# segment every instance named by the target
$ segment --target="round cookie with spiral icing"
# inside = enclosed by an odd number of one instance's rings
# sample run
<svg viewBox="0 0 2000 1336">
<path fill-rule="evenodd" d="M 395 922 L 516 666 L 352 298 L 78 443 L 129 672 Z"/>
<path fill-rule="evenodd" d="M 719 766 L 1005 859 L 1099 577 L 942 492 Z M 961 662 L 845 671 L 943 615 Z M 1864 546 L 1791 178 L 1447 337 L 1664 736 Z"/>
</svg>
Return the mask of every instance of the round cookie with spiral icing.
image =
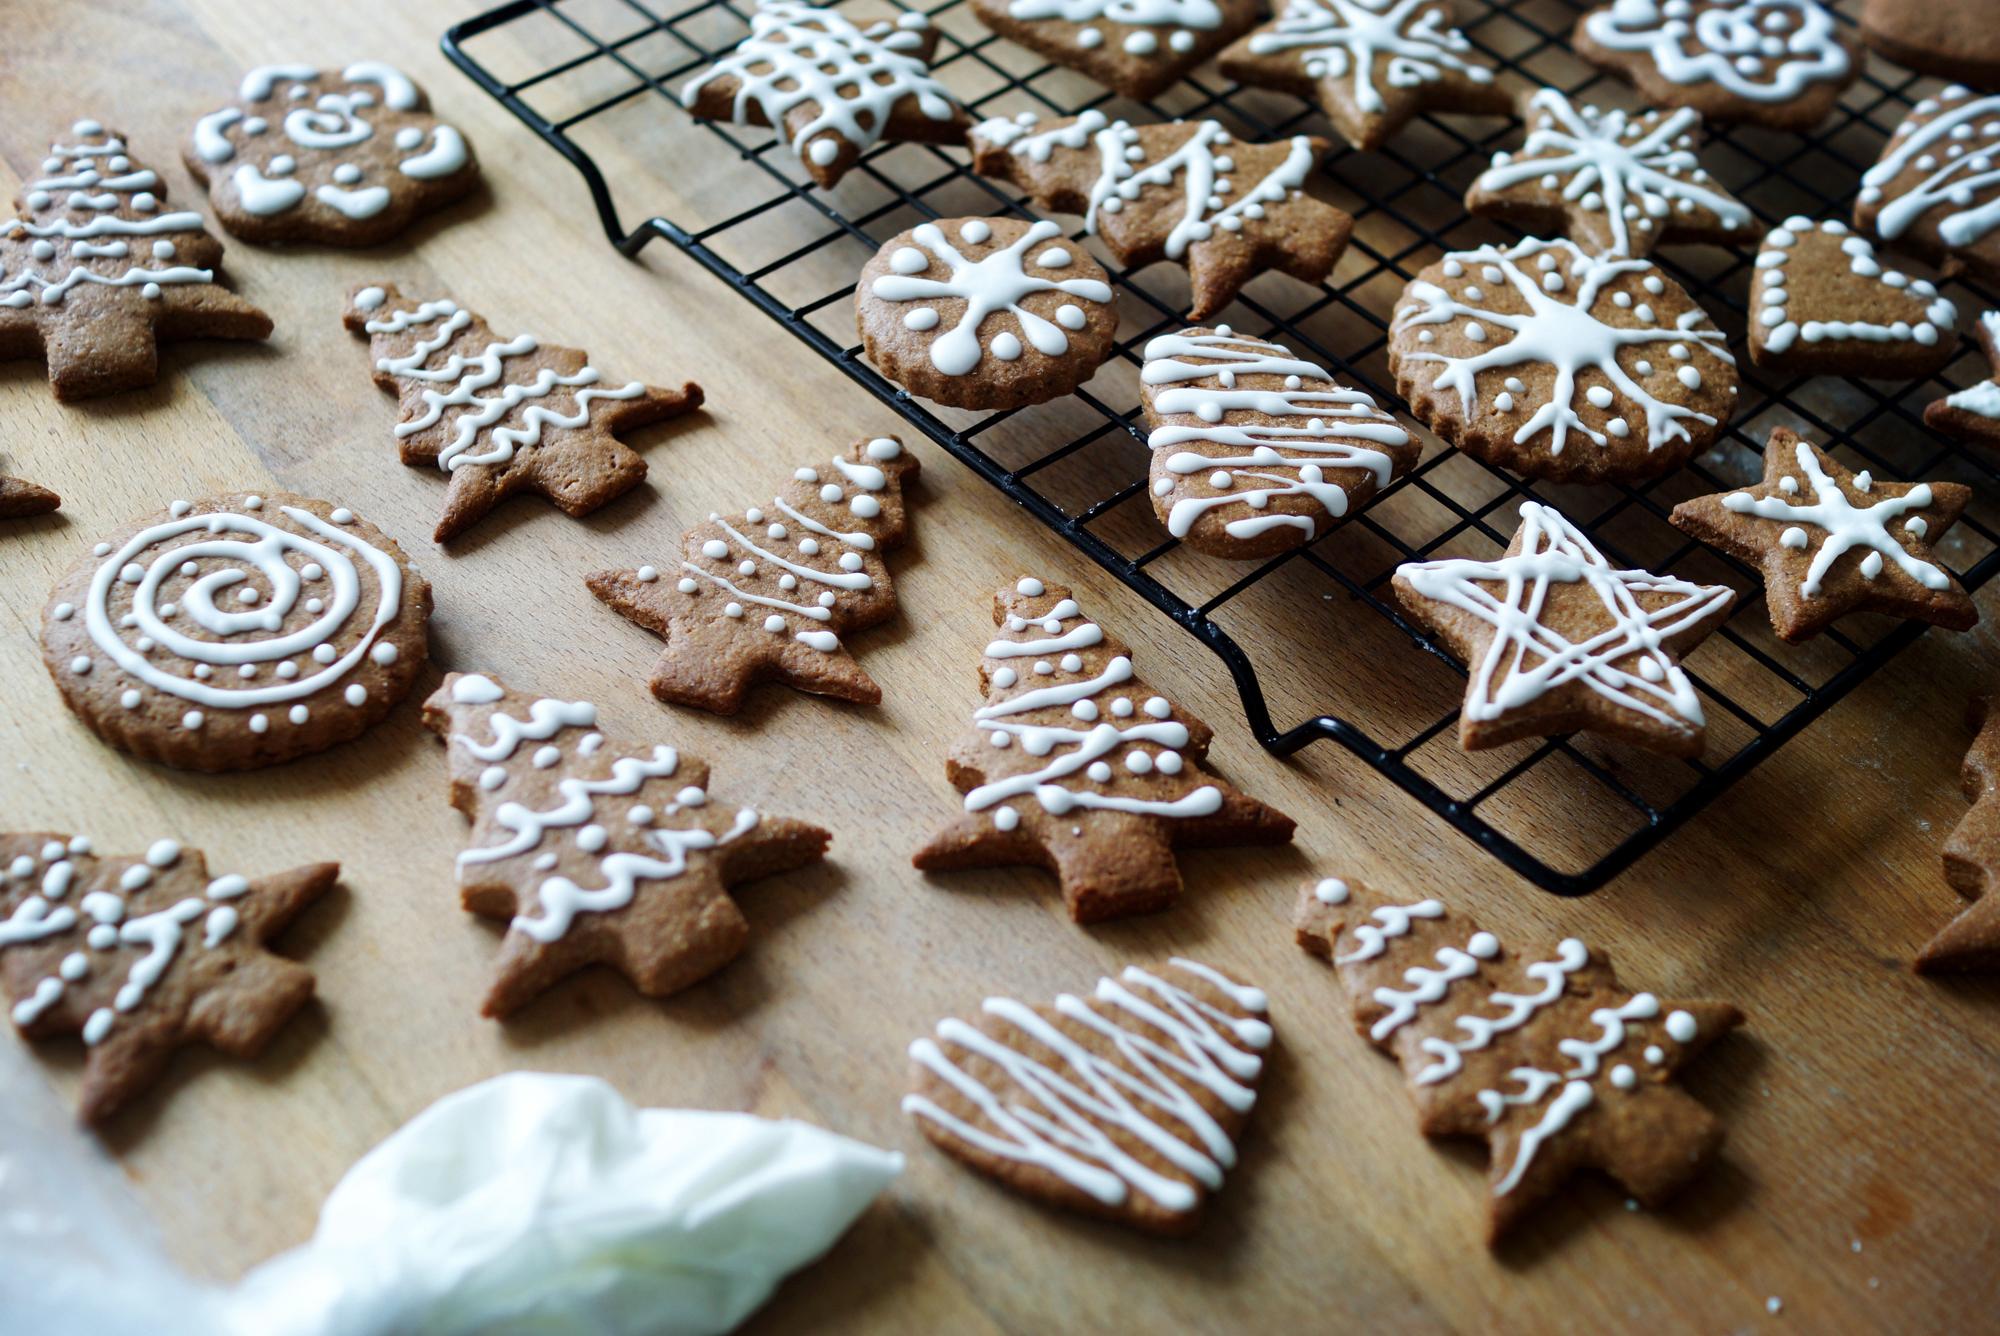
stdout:
<svg viewBox="0 0 2000 1336">
<path fill-rule="evenodd" d="M 1710 447 L 1723 431 L 1739 396 L 1738 376 L 1725 337 L 1689 295 L 1651 261 L 1613 255 L 1592 256 L 1571 241 L 1528 239 L 1506 249 L 1490 245 L 1445 256 L 1418 273 L 1398 303 L 1390 331 L 1389 362 L 1413 414 L 1449 442 L 1472 456 L 1529 476 L 1555 481 L 1631 480 L 1666 474 Z"/>
<path fill-rule="evenodd" d="M 915 394 L 952 407 L 999 410 L 1046 402 L 1076 390 L 1113 353 L 1119 317 L 1106 271 L 1054 223 L 1006 218 L 957 218 L 922 224 L 890 239 L 864 268 L 856 288 L 856 322 L 867 356 L 886 376 Z"/>
<path fill-rule="evenodd" d="M 180 500 L 109 535 L 56 584 L 42 615 L 43 662 L 71 710 L 107 743 L 143 758 L 186 769 L 229 772 L 271 765 L 352 739 L 386 715 L 425 671 L 431 589 L 393 540 L 345 507 L 285 493 L 232 493 L 195 501 Z"/>
</svg>

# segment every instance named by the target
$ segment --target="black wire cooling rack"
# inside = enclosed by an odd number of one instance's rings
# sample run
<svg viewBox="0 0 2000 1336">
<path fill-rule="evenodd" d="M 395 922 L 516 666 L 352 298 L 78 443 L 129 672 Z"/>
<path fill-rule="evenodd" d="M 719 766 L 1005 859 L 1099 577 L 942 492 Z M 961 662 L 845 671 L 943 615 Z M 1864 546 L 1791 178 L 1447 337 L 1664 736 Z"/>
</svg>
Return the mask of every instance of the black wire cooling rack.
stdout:
<svg viewBox="0 0 2000 1336">
<path fill-rule="evenodd" d="M 748 0 L 513 0 L 447 32 L 445 54 L 579 171 L 610 242 L 630 257 L 660 237 L 695 260 L 1212 650 L 1234 678 L 1251 731 L 1268 750 L 1288 755 L 1323 737 L 1345 746 L 1517 873 L 1556 894 L 1586 894 L 1619 873 L 1911 643 L 1922 626 L 1859 616 L 1799 648 L 1773 638 L 1754 570 L 1688 540 L 1665 521 L 1677 500 L 1754 481 L 1768 429 L 1789 424 L 1886 477 L 1993 481 L 1998 460 L 1949 447 L 1921 427 L 1921 406 L 1988 373 L 1969 345 L 1943 378 L 1920 385 L 1773 377 L 1744 362 L 1740 412 L 1726 441 L 1688 469 L 1639 486 L 1559 486 L 1514 479 L 1430 440 L 1420 466 L 1312 546 L 1254 565 L 1207 559 L 1163 537 L 1150 510 L 1136 371 L 1146 341 L 1185 323 L 1186 275 L 1171 265 L 1115 275 L 1124 320 L 1120 353 L 1078 394 L 1053 405 L 990 415 L 943 409 L 909 397 L 862 360 L 850 312 L 855 274 L 884 239 L 926 218 L 1010 212 L 1032 217 L 1010 188 L 971 175 L 962 150 L 883 144 L 831 192 L 814 187 L 770 131 L 692 121 L 677 103 L 679 85 L 746 35 Z M 1613 560 L 1737 587 L 1738 610 L 1686 663 L 1710 715 L 1710 760 L 1671 761 L 1579 735 L 1466 754 L 1454 742 L 1463 668 L 1399 616 L 1384 587 L 1401 561 L 1504 550 L 1524 499 L 1546 500 L 1580 524 Z M 1522 127 L 1506 118 L 1423 118 L 1375 153 L 1336 150 L 1317 192 L 1357 216 L 1354 242 L 1326 286 L 1262 276 L 1220 318 L 1318 359 L 1400 408 L 1385 368 L 1386 325 L 1404 281 L 1439 254 L 1511 235 L 1463 213 L 1463 191 L 1496 149 L 1517 145 Z M 1229 86 L 1207 66 L 1148 105 L 1135 105 L 990 34 L 960 0 L 920 8 L 943 33 L 933 70 L 980 116 L 1102 108 L 1137 121 L 1213 115 L 1246 138 L 1326 131 L 1317 110 L 1292 98 Z M 1912 102 L 1934 87 L 1872 59 L 1870 69 L 1812 136 L 1735 128 L 1713 134 L 1703 163 L 1771 225 L 1791 216 L 1846 217 L 1859 176 Z M 1461 28 L 1518 87 L 1550 86 L 1599 102 L 1632 106 L 1630 90 L 1576 60 L 1566 41 L 1580 7 L 1569 0 L 1459 0 Z M 1691 247 L 1656 256 L 1717 319 L 1740 353 L 1753 252 Z M 1981 501 L 1939 547 L 1973 589 L 2000 569 L 2000 512 Z M 677 222 L 644 205 L 665 180 L 701 183 L 676 193 Z M 1995 304 L 1990 294 L 1952 284 L 1963 322 Z"/>
</svg>

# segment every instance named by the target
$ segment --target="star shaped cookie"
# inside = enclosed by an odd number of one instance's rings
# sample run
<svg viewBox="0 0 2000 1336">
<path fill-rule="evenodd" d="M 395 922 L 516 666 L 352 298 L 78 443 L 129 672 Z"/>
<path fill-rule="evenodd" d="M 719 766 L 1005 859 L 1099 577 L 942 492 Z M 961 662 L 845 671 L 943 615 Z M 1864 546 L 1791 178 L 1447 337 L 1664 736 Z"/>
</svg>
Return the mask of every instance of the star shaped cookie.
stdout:
<svg viewBox="0 0 2000 1336">
<path fill-rule="evenodd" d="M 1286 0 L 1276 18 L 1227 49 L 1219 62 L 1224 74 L 1238 82 L 1316 100 L 1336 129 L 1356 148 L 1378 149 L 1415 116 L 1428 112 L 1504 115 L 1511 111 L 1512 97 L 1452 21 L 1451 0 Z"/>
<path fill-rule="evenodd" d="M 2000 873 L 2000 710 L 1994 709 L 1998 697 L 1978 696 L 1970 703 L 1969 719 L 1977 734 L 1964 760 L 1960 783 L 1972 805 L 1946 842 L 1941 855 L 1946 881 L 1973 903 L 1924 947 L 1914 965 L 1919 973 L 2000 970 L 2000 889 L 1996 889 L 1996 873 Z"/>
<path fill-rule="evenodd" d="M 1761 568 L 1772 626 L 1781 639 L 1794 644 L 1818 634 L 1838 618 L 1854 612 L 1877 612 L 1964 631 L 1978 622 L 1977 608 L 1955 577 L 1936 558 L 1931 545 L 1961 516 L 1972 490 L 1959 483 L 1901 483 L 1852 472 L 1789 429 L 1778 428 L 1767 443 L 1763 481 L 1752 488 L 1694 498 L 1674 507 L 1671 523 L 1707 543 Z"/>
<path fill-rule="evenodd" d="M 644 480 L 646 462 L 616 439 L 618 434 L 699 409 L 704 393 L 692 381 L 677 390 L 612 380 L 590 365 L 583 351 L 542 343 L 530 334 L 500 340 L 483 320 L 447 297 L 411 304 L 392 283 L 359 287 L 350 292 L 343 319 L 350 332 L 368 336 L 376 386 L 399 396 L 398 449 L 405 465 L 434 464 L 450 477 L 444 509 L 433 538 L 442 544 L 459 535 L 509 495 L 522 491 L 544 495 L 571 517 L 585 515 Z"/>
<path fill-rule="evenodd" d="M 1503 557 L 1489 561 L 1454 558 L 1402 565 L 1393 576 L 1393 591 L 1406 613 L 1440 639 L 1469 669 L 1458 739 L 1467 751 L 1495 747 L 1524 738 L 1590 730 L 1673 756 L 1700 756 L 1705 744 L 1705 717 L 1696 690 L 1678 661 L 1724 621 L 1735 597 L 1731 590 L 1637 570 L 1616 569 L 1579 529 L 1550 507 L 1525 501 L 1520 525 Z"/>
<path fill-rule="evenodd" d="M 1313 135 L 1262 144 L 1242 142 L 1214 119 L 1135 126 L 1091 108 L 1078 116 L 1042 123 L 1031 113 L 980 122 L 969 135 L 976 172 L 1021 186 L 1040 208 L 1082 214 L 1086 231 L 1098 235 L 1121 265 L 1134 270 L 1164 260 L 1186 266 L 1192 289 L 1191 320 L 1202 320 L 1225 307 L 1258 272 L 1273 268 L 1310 283 L 1325 279 L 1349 240 L 1354 220 L 1344 212 L 1305 193 L 1303 187 L 1329 145 Z"/>
<path fill-rule="evenodd" d="M 1924 411 L 1924 423 L 1935 431 L 1964 443 L 2000 449 L 2000 310 L 1990 310 L 1981 314 L 1976 333 L 1977 340 L 1995 374 L 1986 380 L 1932 402 Z"/>
<path fill-rule="evenodd" d="M 750 928 L 727 891 L 737 883 L 803 867 L 822 858 L 831 836 L 820 827 L 735 806 L 710 795 L 707 764 L 664 745 L 628 752 L 597 731 L 595 706 L 511 691 L 487 675 L 452 673 L 424 706 L 424 723 L 447 743 L 451 803 L 474 823 L 469 846 L 457 859 L 462 904 L 470 912 L 510 921 L 481 1014 L 504 1019 L 560 979 L 592 964 L 610 965 L 650 998 L 667 996 L 714 972 L 745 949 Z"/>
<path fill-rule="evenodd" d="M 0 475 L 0 519 L 21 518 L 48 513 L 60 508 L 60 498 L 54 491 L 23 479 Z"/>
<path fill-rule="evenodd" d="M 314 977 L 305 967 L 266 951 L 266 944 L 336 883 L 340 865 L 323 862 L 264 877 L 211 876 L 201 853 L 168 838 L 155 841 L 142 856 L 99 856 L 88 838 L 41 833 L 0 833 L 0 981 L 13 1003 L 12 1020 L 28 1039 L 80 1032 L 86 1052 L 79 1113 L 84 1123 L 99 1124 L 164 1073 L 173 1049 L 202 1041 L 236 1058 L 253 1059 L 314 992 Z"/>
</svg>

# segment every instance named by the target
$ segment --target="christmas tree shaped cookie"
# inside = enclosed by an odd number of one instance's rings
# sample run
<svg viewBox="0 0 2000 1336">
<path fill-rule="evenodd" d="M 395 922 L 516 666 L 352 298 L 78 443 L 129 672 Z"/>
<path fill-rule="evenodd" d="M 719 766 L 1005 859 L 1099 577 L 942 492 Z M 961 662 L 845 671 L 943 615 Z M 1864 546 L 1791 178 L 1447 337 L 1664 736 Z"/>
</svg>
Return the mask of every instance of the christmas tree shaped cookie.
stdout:
<svg viewBox="0 0 2000 1336">
<path fill-rule="evenodd" d="M 1136 126 L 1093 110 L 1042 125 L 1032 112 L 975 125 L 969 137 L 976 172 L 1021 186 L 1039 207 L 1082 214 L 1086 230 L 1100 237 L 1121 265 L 1135 270 L 1165 259 L 1188 268 L 1192 290 L 1191 320 L 1202 320 L 1225 307 L 1257 273 L 1274 268 L 1309 283 L 1323 280 L 1346 246 L 1354 223 L 1348 214 L 1305 193 L 1302 188 L 1329 144 L 1307 134 L 1264 144 L 1242 142 L 1214 119 Z"/>
<path fill-rule="evenodd" d="M 1579 1168 L 1600 1168 L 1649 1207 L 1668 1199 L 1712 1157 L 1723 1136 L 1715 1116 L 1671 1083 L 1675 1073 L 1743 1019 L 1737 1008 L 1721 1002 L 1675 1001 L 1624 989 L 1605 957 L 1572 938 L 1549 951 L 1518 955 L 1434 898 L 1403 904 L 1376 895 L 1362 884 L 1329 877 L 1305 887 L 1295 923 L 1298 944 L 1338 967 L 1358 1031 L 1403 1065 L 1425 1135 L 1483 1137 L 1491 1148 L 1489 1241 L 1496 1241 Z"/>
<path fill-rule="evenodd" d="M 0 833 L 0 979 L 12 1003 L 12 1021 L 30 1039 L 80 1031 L 86 1052 L 80 1101 L 81 1119 L 99 1124 L 162 1074 L 174 1048 L 202 1041 L 234 1057 L 254 1058 L 314 991 L 313 975 L 302 966 L 269 953 L 264 945 L 337 881 L 338 863 L 313 864 L 270 876 L 210 875 L 201 854 L 167 838 L 155 842 L 139 857 L 99 856 L 88 838 L 39 833 Z"/>
<path fill-rule="evenodd" d="M 69 140 L 54 143 L 20 198 L 21 216 L 0 223 L 0 359 L 45 356 L 55 396 L 70 401 L 150 384 L 157 379 L 157 341 L 164 338 L 266 339 L 273 328 L 268 316 L 216 282 L 223 246 L 204 230 L 199 214 L 168 209 L 159 175 L 131 158 L 123 138 L 90 119 L 73 124 Z"/>
<path fill-rule="evenodd" d="M 23 518 L 52 512 L 60 507 L 60 498 L 54 491 L 23 479 L 0 475 L 0 518 Z"/>
<path fill-rule="evenodd" d="M 913 1086 L 902 1107 L 941 1150 L 1033 1198 L 1162 1234 L 1185 1234 L 1194 1228 L 1204 1205 L 1236 1163 L 1235 1143 L 1251 1112 L 1273 1034 L 1265 994 L 1203 964 L 1177 957 L 1160 966 L 1125 968 L 1116 978 L 1102 978 L 1088 999 L 1064 993 L 1049 1007 L 990 997 L 976 1026 L 952 1017 L 910 1046 Z"/>
<path fill-rule="evenodd" d="M 1963 762 L 1960 780 L 1971 807 L 1947 840 L 1942 853 L 1945 877 L 1949 885 L 1974 902 L 1926 945 L 1915 963 L 1920 973 L 2000 970 L 2000 890 L 1996 890 L 1996 873 L 2000 873 L 2000 714 L 1991 695 L 1974 698 L 1968 714 L 1977 734 Z"/>
<path fill-rule="evenodd" d="M 894 614 L 895 599 L 884 554 L 904 542 L 907 521 L 902 486 L 919 468 L 895 438 L 858 439 L 823 467 L 800 467 L 771 503 L 728 516 L 714 514 L 682 536 L 683 558 L 677 566 L 598 571 L 585 578 L 589 587 L 605 604 L 668 641 L 648 685 L 660 700 L 729 714 L 737 712 L 751 683 L 772 679 L 805 691 L 873 705 L 881 700 L 880 689 L 851 657 L 841 636 L 882 622 Z"/>
<path fill-rule="evenodd" d="M 483 320 L 445 297 L 410 305 L 393 284 L 356 288 L 349 296 L 343 319 L 349 331 L 368 336 L 377 387 L 400 396 L 395 435 L 403 463 L 436 465 L 450 476 L 445 509 L 433 537 L 441 544 L 463 532 L 511 493 L 530 491 L 545 496 L 571 517 L 585 515 L 639 483 L 646 476 L 646 462 L 616 439 L 618 434 L 695 410 L 704 401 L 701 389 L 691 381 L 676 391 L 606 378 L 580 350 L 541 343 L 531 334 L 500 340 Z"/>
<path fill-rule="evenodd" d="M 996 595 L 994 617 L 1003 634 L 985 647 L 980 679 L 988 700 L 947 756 L 947 777 L 964 796 L 963 814 L 914 855 L 914 864 L 927 871 L 1014 865 L 1046 867 L 1057 875 L 1072 919 L 1086 924 L 1164 908 L 1178 897 L 1181 881 L 1174 850 L 1179 847 L 1286 843 L 1293 837 L 1293 820 L 1233 788 L 1203 766 L 1212 730 L 1136 676 L 1128 648 L 1085 617 L 1067 589 L 1026 578 Z"/>
<path fill-rule="evenodd" d="M 471 845 L 456 859 L 463 906 L 470 912 L 510 920 L 482 1014 L 505 1018 L 553 983 L 591 964 L 608 964 L 648 997 L 666 997 L 715 971 L 744 950 L 750 929 L 726 888 L 819 861 L 831 837 L 824 829 L 711 797 L 707 764 L 664 745 L 629 752 L 596 731 L 595 706 L 511 691 L 486 675 L 453 673 L 424 706 L 424 723 L 447 743 L 451 802 L 473 822 Z"/>
</svg>

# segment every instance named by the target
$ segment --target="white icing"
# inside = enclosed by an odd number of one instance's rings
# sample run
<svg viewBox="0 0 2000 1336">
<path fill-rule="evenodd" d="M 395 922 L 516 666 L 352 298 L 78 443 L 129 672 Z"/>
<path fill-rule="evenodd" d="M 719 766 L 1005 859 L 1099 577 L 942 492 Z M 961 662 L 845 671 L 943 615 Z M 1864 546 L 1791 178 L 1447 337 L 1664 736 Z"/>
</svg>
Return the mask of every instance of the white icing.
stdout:
<svg viewBox="0 0 2000 1336">
<path fill-rule="evenodd" d="M 1715 84 L 1730 95 L 1762 103 L 1790 102 L 1815 83 L 1842 80 L 1852 64 L 1846 49 L 1838 40 L 1835 18 L 1815 0 L 1741 0 L 1737 3 L 1692 3 L 1688 0 L 1616 0 L 1608 7 L 1591 12 L 1584 20 L 1584 31 L 1592 42 L 1611 51 L 1645 53 L 1663 79 L 1682 85 Z"/>
<path fill-rule="evenodd" d="M 1861 201 L 1880 205 L 1872 226 L 1885 241 L 1896 241 L 1921 219 L 1939 211 L 1933 227 L 1947 247 L 1967 247 L 1986 236 L 2000 220 L 2000 173 L 1993 156 L 2000 145 L 2000 96 L 1975 96 L 1965 87 L 1951 86 L 1936 97 L 1919 103 L 1899 128 L 1880 159 L 1862 177 Z M 1899 178 L 1912 171 L 1922 174 L 1890 195 L 1890 189 Z"/>
<path fill-rule="evenodd" d="M 1364 115 L 1381 114 L 1387 103 L 1374 81 L 1376 60 L 1385 60 L 1383 76 L 1391 88 L 1409 88 L 1440 81 L 1448 71 L 1482 85 L 1493 81 L 1492 71 L 1472 59 L 1472 45 L 1457 28 L 1448 27 L 1450 6 L 1430 0 L 1288 0 L 1275 24 L 1250 36 L 1249 51 L 1259 56 L 1295 51 L 1309 77 L 1333 83 L 1351 78 L 1350 97 Z"/>
<path fill-rule="evenodd" d="M 1944 402 L 1950 407 L 1968 412 L 1987 419 L 2000 420 L 2000 381 L 1990 379 L 1946 396 Z M 1988 348 L 2000 348 L 2000 311 L 1986 311 L 1979 316 Z"/>
<path fill-rule="evenodd" d="M 1216 0 L 1009 0 L 1008 16 L 1025 21 L 1056 20 L 1080 24 L 1102 20 L 1142 28 L 1127 35 L 1122 44 L 1123 51 L 1141 57 L 1157 54 L 1161 46 L 1159 36 L 1146 28 L 1169 31 L 1168 46 L 1176 52 L 1191 50 L 1197 33 L 1218 30 L 1224 17 Z M 1102 44 L 1102 33 L 1096 29 L 1086 29 L 1096 40 L 1078 43 L 1089 49 Z"/>
<path fill-rule="evenodd" d="M 1912 342 L 1933 347 L 1956 328 L 1957 308 L 1927 280 L 1912 280 L 1897 271 L 1883 271 L 1868 240 L 1848 234 L 1847 226 L 1835 221 L 1817 223 L 1796 215 L 1768 234 L 1756 262 L 1759 310 L 1754 323 L 1760 342 L 1772 353 L 1783 354 L 1799 342 L 1812 345 L 1828 342 Z M 1793 246 L 1815 229 L 1829 236 L 1845 237 L 1841 244 L 1851 273 L 1878 286 L 1870 295 L 1874 301 L 1895 301 L 1917 319 L 1898 319 L 1886 324 L 1875 321 L 1800 319 L 1792 309 L 1788 264 Z"/>
</svg>

